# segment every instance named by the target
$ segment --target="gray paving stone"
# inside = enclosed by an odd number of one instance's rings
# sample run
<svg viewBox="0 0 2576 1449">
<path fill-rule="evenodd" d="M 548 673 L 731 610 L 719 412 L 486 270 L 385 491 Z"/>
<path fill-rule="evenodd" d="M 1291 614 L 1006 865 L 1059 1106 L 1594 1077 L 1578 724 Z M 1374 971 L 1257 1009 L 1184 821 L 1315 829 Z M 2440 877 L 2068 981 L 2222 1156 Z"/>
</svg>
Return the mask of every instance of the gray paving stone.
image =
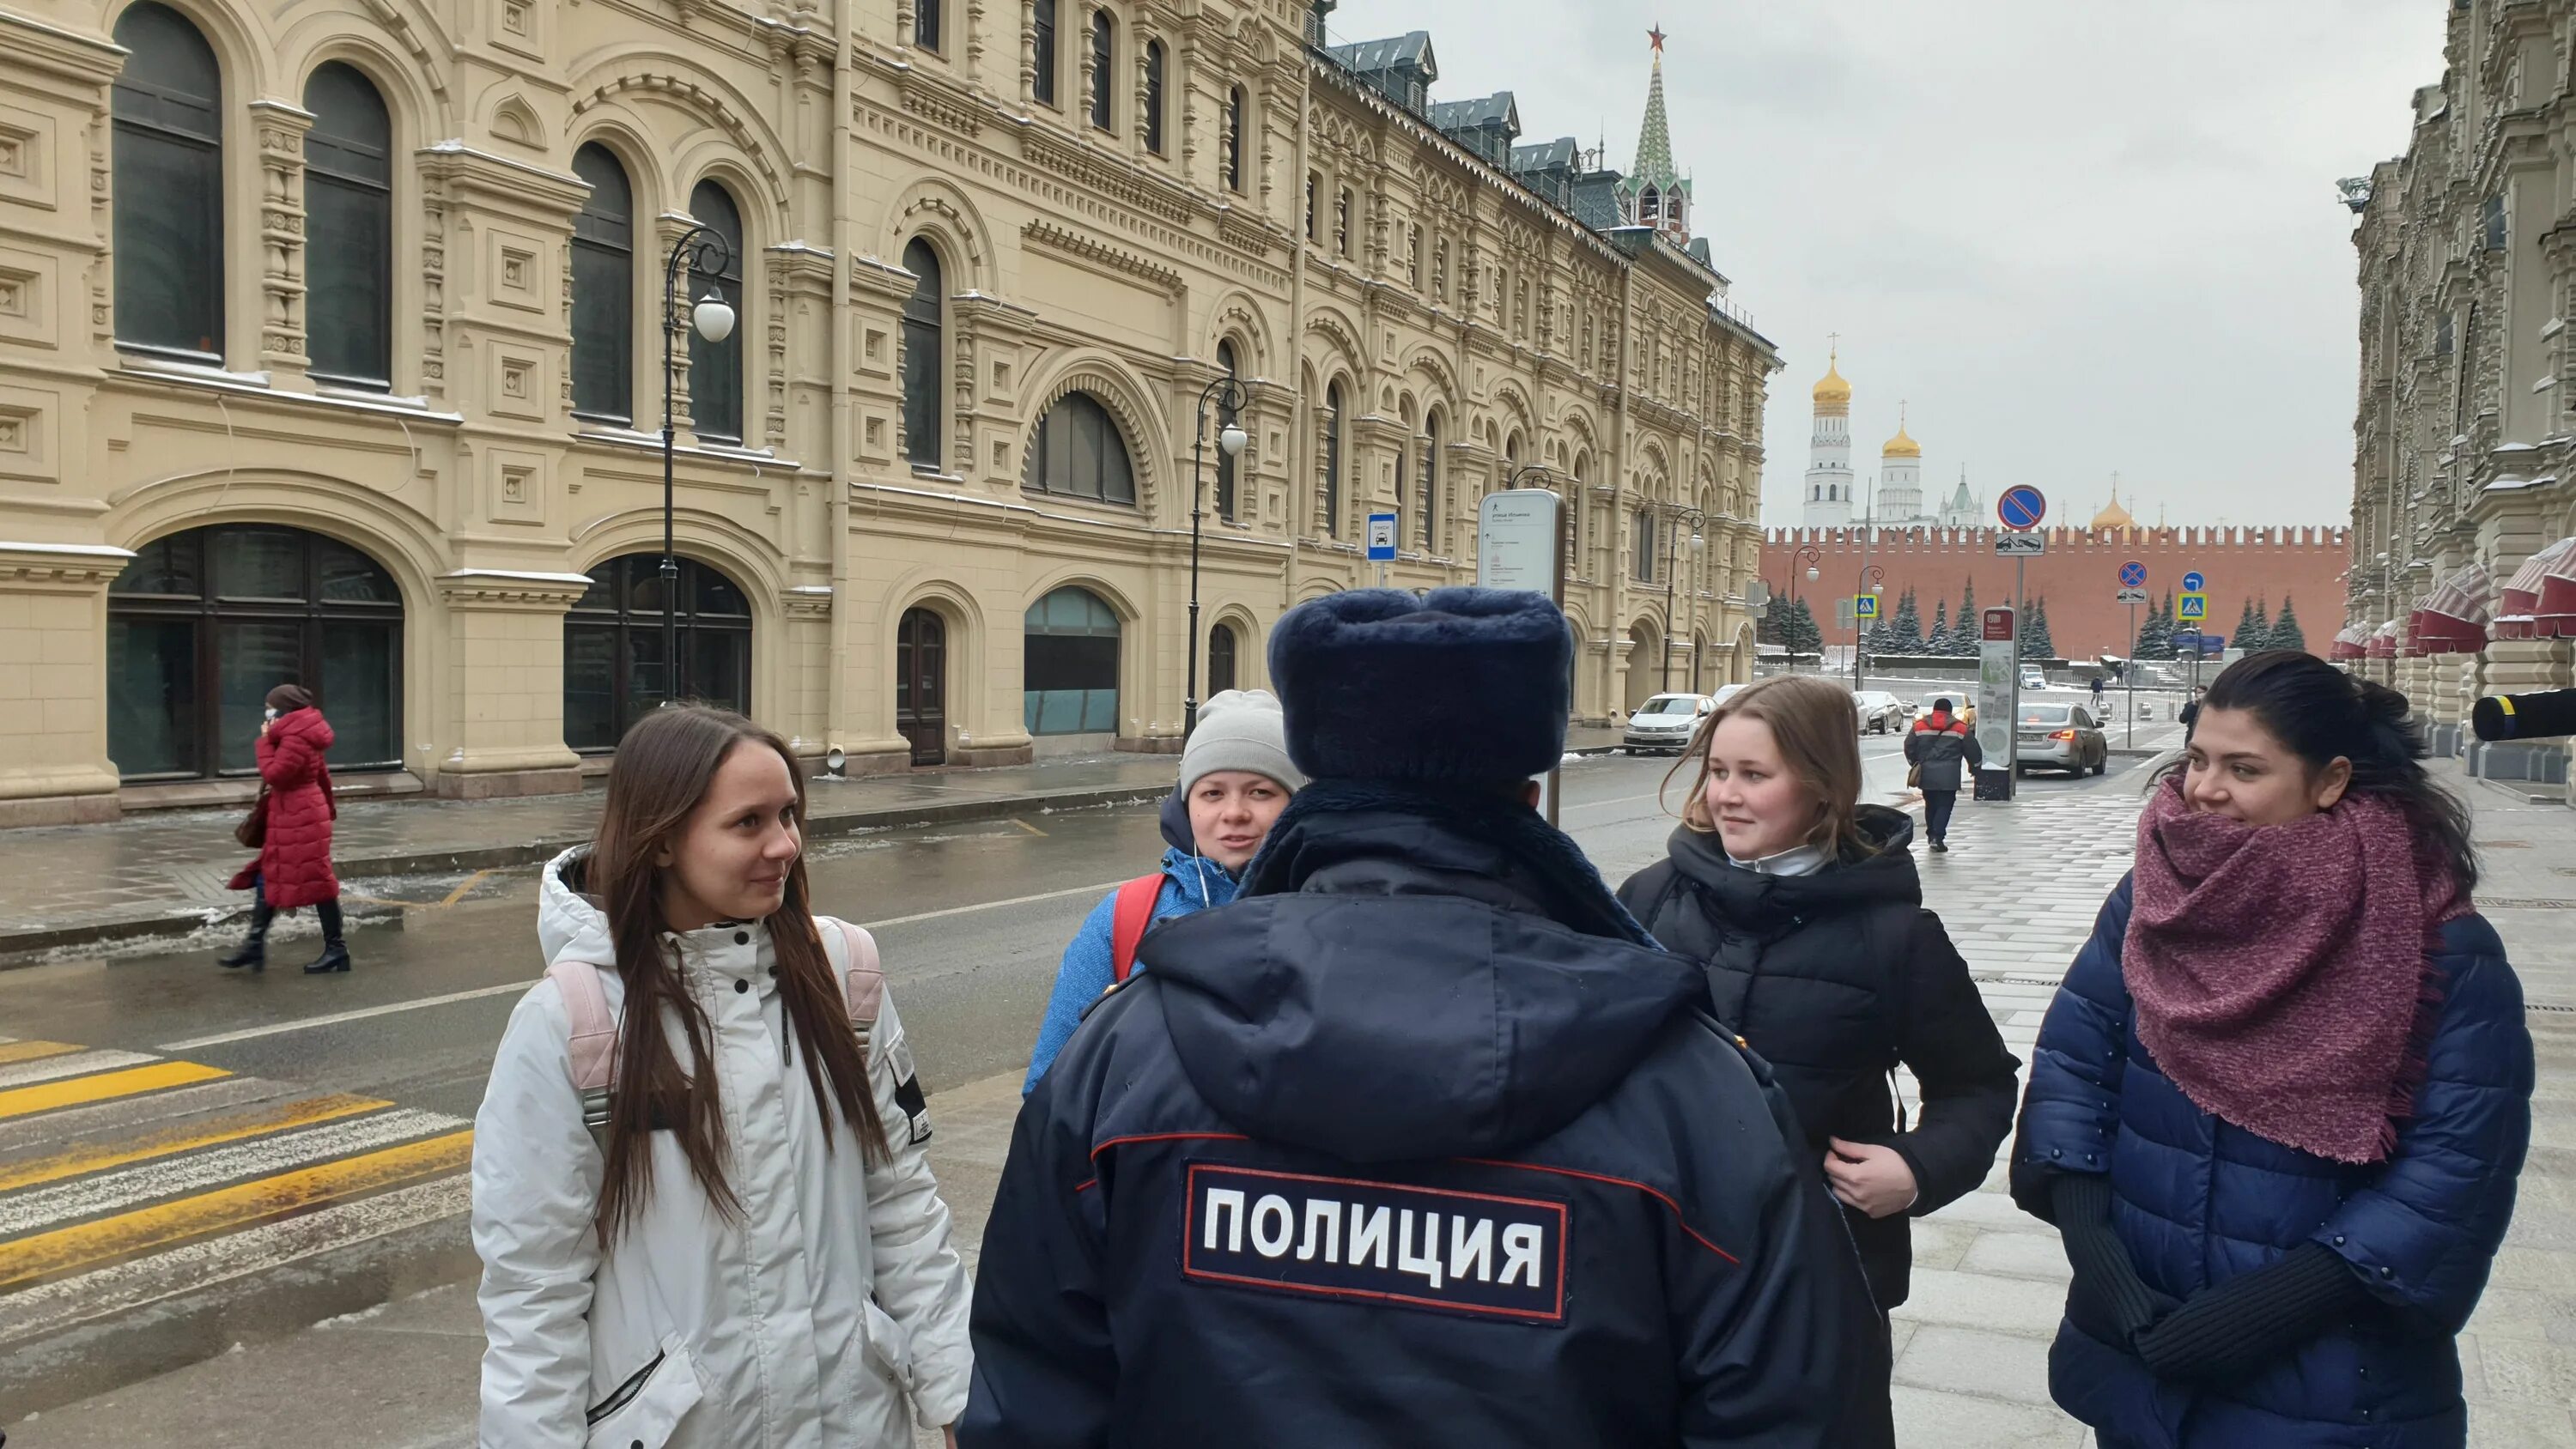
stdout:
<svg viewBox="0 0 2576 1449">
<path fill-rule="evenodd" d="M 1895 1381 L 1904 1386 L 2050 1408 L 2046 1384 L 2047 1339 L 1927 1322 L 1920 1327 L 1896 1364 Z"/>
<path fill-rule="evenodd" d="M 1898 1441 L 1908 1449 L 2072 1449 L 2090 1442 L 2090 1433 L 2055 1409 L 1919 1387 L 1900 1386 L 1893 1392 Z"/>
<path fill-rule="evenodd" d="M 1913 1273 L 1911 1297 L 1897 1314 L 1926 1324 L 1962 1327 L 2046 1341 L 2055 1335 L 2064 1308 L 2065 1291 L 2061 1283 L 1975 1271 L 1931 1269 Z M 2053 1247 L 2053 1240 L 2041 1239 Z"/>
<path fill-rule="evenodd" d="M 1984 1233 L 1971 1244 L 1957 1268 L 1970 1274 L 1991 1274 L 2063 1284 L 2072 1277 L 2065 1254 L 2054 1235 L 2015 1233 Z"/>
</svg>

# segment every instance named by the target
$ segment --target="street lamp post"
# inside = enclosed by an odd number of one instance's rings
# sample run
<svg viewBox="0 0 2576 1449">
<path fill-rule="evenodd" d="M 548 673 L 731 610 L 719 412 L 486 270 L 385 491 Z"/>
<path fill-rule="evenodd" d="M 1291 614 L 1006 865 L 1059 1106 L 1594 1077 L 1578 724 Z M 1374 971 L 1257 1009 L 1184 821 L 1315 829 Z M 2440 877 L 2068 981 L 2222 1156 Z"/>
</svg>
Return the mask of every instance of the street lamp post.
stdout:
<svg viewBox="0 0 2576 1449">
<path fill-rule="evenodd" d="M 1221 425 L 1218 442 L 1224 459 L 1238 459 L 1249 440 L 1238 419 L 1246 397 L 1240 384 L 1230 372 L 1210 383 L 1199 398 L 1194 435 L 1193 506 L 1191 517 L 1191 572 L 1188 611 L 1189 644 L 1185 702 L 1185 737 L 1194 732 L 1199 704 L 1196 691 L 1199 649 L 1201 524 L 1204 514 L 1205 488 L 1204 448 L 1209 402 L 1218 402 Z"/>
<path fill-rule="evenodd" d="M 1664 627 L 1663 655 L 1659 688 L 1667 693 L 1670 689 L 1671 655 L 1673 642 L 1677 576 L 1678 527 L 1667 534 L 1667 557 L 1666 562 L 1667 606 Z M 1695 556 L 1705 549 L 1704 528 L 1707 516 L 1696 508 L 1674 506 L 1668 510 L 1668 517 L 1676 526 L 1687 520 L 1691 528 L 1691 545 Z"/>
<path fill-rule="evenodd" d="M 1812 543 L 1803 546 L 1792 555 L 1789 582 L 1789 620 L 1796 617 L 1800 564 L 1804 565 L 1803 573 L 1806 580 L 1811 582 L 1818 579 L 1821 554 L 1820 548 Z M 1796 649 L 1792 643 L 1789 654 L 1790 672 L 1796 672 Z"/>
<path fill-rule="evenodd" d="M 1853 664 L 1854 692 L 1859 692 L 1863 686 L 1863 657 L 1867 630 L 1857 608 L 1858 600 L 1863 589 L 1874 595 L 1884 595 L 1883 570 L 1877 565 L 1865 565 L 1856 580 L 1854 602 L 1855 647 Z"/>
<path fill-rule="evenodd" d="M 731 248 L 719 231 L 698 223 L 679 236 L 666 262 L 664 332 L 664 397 L 662 438 L 664 544 L 660 564 L 664 609 L 663 634 L 664 704 L 677 703 L 681 670 L 677 643 L 678 571 L 674 544 L 675 346 L 679 324 L 679 284 L 683 273 L 720 276 L 732 260 Z M 735 328 L 736 313 L 713 286 L 691 309 L 690 320 L 695 333 L 710 343 L 724 342 Z"/>
</svg>

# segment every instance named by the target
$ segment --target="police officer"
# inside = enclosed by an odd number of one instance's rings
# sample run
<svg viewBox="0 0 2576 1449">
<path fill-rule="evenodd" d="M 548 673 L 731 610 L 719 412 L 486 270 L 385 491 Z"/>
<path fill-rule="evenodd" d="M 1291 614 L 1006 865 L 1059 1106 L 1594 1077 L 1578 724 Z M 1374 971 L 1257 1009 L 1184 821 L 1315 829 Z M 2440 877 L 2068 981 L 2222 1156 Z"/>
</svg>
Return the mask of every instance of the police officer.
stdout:
<svg viewBox="0 0 2576 1449">
<path fill-rule="evenodd" d="M 1236 904 L 1158 925 L 1141 946 L 1147 968 L 1096 1006 L 1022 1109 L 990 1218 L 973 1312 L 975 1383 L 958 1441 L 967 1448 L 1138 1446 L 1869 1446 L 1890 1443 L 1885 1406 L 1842 1386 L 1884 1372 L 1884 1339 L 1849 1245 L 1768 1071 L 1712 1020 L 1698 967 L 1654 946 L 1569 839 L 1541 821 L 1529 779 L 1560 759 L 1573 648 L 1564 616 L 1538 594 L 1461 589 L 1343 592 L 1300 606 L 1275 628 L 1270 654 L 1294 763 L 1313 780 L 1279 819 Z"/>
</svg>

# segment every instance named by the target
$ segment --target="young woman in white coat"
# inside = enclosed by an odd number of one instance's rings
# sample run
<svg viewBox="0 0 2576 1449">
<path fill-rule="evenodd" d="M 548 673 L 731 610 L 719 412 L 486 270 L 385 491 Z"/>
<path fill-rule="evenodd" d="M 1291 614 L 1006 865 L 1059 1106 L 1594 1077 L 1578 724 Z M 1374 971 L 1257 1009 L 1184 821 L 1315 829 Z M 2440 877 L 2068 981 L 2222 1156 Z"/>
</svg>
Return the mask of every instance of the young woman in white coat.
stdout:
<svg viewBox="0 0 2576 1449">
<path fill-rule="evenodd" d="M 480 1298 L 489 1341 L 482 1372 L 480 1444 L 486 1449 L 735 1449 L 910 1449 L 914 1424 L 952 1426 L 967 1401 L 969 1288 L 922 1145 L 929 1129 L 903 1028 L 886 1000 L 862 1044 L 847 978 L 854 952 L 873 970 L 866 939 L 812 913 L 800 850 L 805 791 L 787 744 L 734 713 L 691 706 L 652 713 L 620 742 L 595 843 L 553 861 L 543 881 L 539 931 L 552 971 L 513 1011 L 476 1121 L 472 1234 L 485 1268 Z M 567 962 L 594 968 L 616 1030 L 602 1123 L 590 1125 L 571 1040 L 576 1015 L 557 979 Z"/>
</svg>

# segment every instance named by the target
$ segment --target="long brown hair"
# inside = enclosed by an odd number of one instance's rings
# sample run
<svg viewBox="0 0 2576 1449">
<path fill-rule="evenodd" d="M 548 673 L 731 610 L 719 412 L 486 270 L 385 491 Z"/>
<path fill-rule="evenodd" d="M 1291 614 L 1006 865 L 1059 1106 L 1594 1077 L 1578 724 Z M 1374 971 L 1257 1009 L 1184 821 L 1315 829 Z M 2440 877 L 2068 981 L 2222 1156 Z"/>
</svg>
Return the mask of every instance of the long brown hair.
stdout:
<svg viewBox="0 0 2576 1449">
<path fill-rule="evenodd" d="M 1804 841 L 1839 856 L 1868 848 L 1857 828 L 1856 811 L 1864 777 L 1858 746 L 1856 703 L 1849 689 L 1822 677 L 1784 674 L 1750 684 L 1714 709 L 1695 731 L 1691 743 L 1666 777 L 1665 790 L 1684 768 L 1695 765 L 1689 793 L 1679 813 L 1685 826 L 1698 834 L 1716 830 L 1705 805 L 1710 743 L 1717 728 L 1726 720 L 1741 716 L 1767 725 L 1786 767 L 1818 805 L 1818 816 Z"/>
<path fill-rule="evenodd" d="M 722 1215 L 733 1218 L 741 1205 L 724 1172 L 728 1149 L 708 1017 L 688 991 L 675 952 L 664 945 L 663 870 L 654 863 L 662 850 L 675 850 L 720 767 L 738 748 L 775 750 L 796 782 L 796 817 L 802 829 L 806 804 L 804 780 L 787 742 L 737 713 L 692 704 L 655 710 L 625 733 L 611 767 L 603 812 L 582 880 L 606 915 L 625 995 L 597 1221 L 603 1247 L 642 1207 L 650 1191 L 650 1134 L 658 1125 L 673 1131 L 697 1180 Z M 783 902 L 765 922 L 777 965 L 777 987 L 816 1100 L 826 1116 L 850 1123 L 869 1162 L 885 1161 L 888 1149 L 865 1064 L 849 1022 L 845 996 L 816 930 L 801 853 L 788 869 Z M 683 1068 L 666 1034 L 671 1018 L 681 1024 L 694 1074 Z"/>
</svg>

